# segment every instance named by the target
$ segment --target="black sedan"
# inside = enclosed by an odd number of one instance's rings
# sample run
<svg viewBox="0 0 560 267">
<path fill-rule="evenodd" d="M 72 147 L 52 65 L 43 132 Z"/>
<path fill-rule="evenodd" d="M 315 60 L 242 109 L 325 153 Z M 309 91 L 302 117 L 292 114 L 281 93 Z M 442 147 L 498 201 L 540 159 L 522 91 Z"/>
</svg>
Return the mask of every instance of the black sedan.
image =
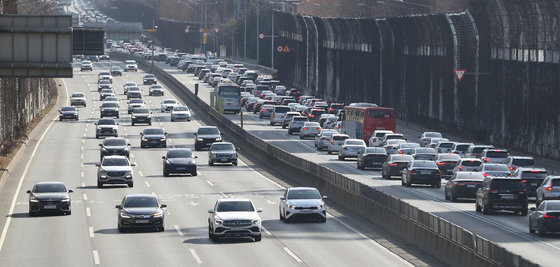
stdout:
<svg viewBox="0 0 560 267">
<path fill-rule="evenodd" d="M 542 236 L 546 234 L 546 232 L 560 232 L 560 200 L 546 200 L 541 203 L 537 208 L 531 208 L 532 213 L 529 216 L 529 232 L 532 233 L 538 232 L 538 234 Z"/>
<path fill-rule="evenodd" d="M 174 149 L 170 149 L 165 156 L 162 156 L 163 162 L 163 175 L 167 177 L 168 176 L 173 173 L 190 173 L 192 177 L 197 175 L 197 164 L 195 159 L 199 157 L 193 155 L 191 149 L 185 148 L 176 148 Z"/>
<path fill-rule="evenodd" d="M 123 232 L 128 229 L 139 228 L 147 228 L 154 229 L 157 231 L 164 231 L 164 211 L 161 209 L 168 207 L 164 204 L 160 204 L 160 203 L 156 196 L 149 194 L 133 194 L 131 195 L 126 195 L 123 199 L 120 205 L 115 206 L 118 210 L 118 228 L 119 232 Z"/>
<path fill-rule="evenodd" d="M 69 119 L 76 120 L 76 122 L 79 118 L 78 114 L 78 110 L 73 106 L 64 106 L 66 107 L 62 107 L 59 111 L 59 120 L 62 121 L 65 119 Z"/>
<path fill-rule="evenodd" d="M 413 184 L 426 184 L 436 188 L 441 188 L 441 172 L 434 161 L 428 160 L 412 160 L 406 168 L 402 172 L 402 180 L 401 182 L 403 186 L 405 185 L 410 187 Z"/>
<path fill-rule="evenodd" d="M 401 176 L 401 172 L 406 166 L 413 158 L 411 155 L 403 154 L 391 154 L 383 164 L 382 167 L 382 177 L 386 179 L 389 179 L 393 176 Z"/>
<path fill-rule="evenodd" d="M 73 192 L 72 190 L 68 190 L 62 182 L 41 182 L 33 186 L 32 190 L 27 190 L 29 197 L 29 215 L 34 216 L 40 212 L 57 212 L 69 215 L 71 214 L 71 200 L 69 194 Z"/>
<path fill-rule="evenodd" d="M 157 84 L 156 77 L 152 74 L 146 74 L 143 78 L 143 85 L 146 85 Z"/>
<path fill-rule="evenodd" d="M 383 164 L 386 160 L 388 156 L 387 152 L 384 148 L 376 147 L 368 147 L 358 155 L 357 162 L 357 168 L 362 170 L 368 167 L 373 168 L 381 168 Z"/>
<path fill-rule="evenodd" d="M 141 148 L 150 147 L 166 147 L 166 134 L 161 127 L 147 127 L 141 134 Z"/>
<path fill-rule="evenodd" d="M 481 187 L 484 177 L 482 173 L 478 172 L 466 172 L 455 172 L 445 186 L 445 199 L 453 202 L 457 200 L 457 198 L 476 198 L 476 194 L 477 190 Z"/>
</svg>

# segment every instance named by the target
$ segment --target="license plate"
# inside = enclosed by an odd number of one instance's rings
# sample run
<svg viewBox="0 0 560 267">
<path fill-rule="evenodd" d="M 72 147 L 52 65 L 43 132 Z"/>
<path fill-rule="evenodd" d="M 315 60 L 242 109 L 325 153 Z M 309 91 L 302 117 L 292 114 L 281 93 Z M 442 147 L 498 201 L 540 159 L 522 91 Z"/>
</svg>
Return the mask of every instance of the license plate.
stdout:
<svg viewBox="0 0 560 267">
<path fill-rule="evenodd" d="M 55 209 L 58 207 L 55 205 L 46 205 L 45 204 L 44 209 Z"/>
<path fill-rule="evenodd" d="M 300 212 L 304 213 L 312 213 L 312 210 L 306 209 L 305 209 Z"/>
<path fill-rule="evenodd" d="M 158 143 L 160 141 L 149 141 L 152 143 Z"/>
<path fill-rule="evenodd" d="M 510 194 L 506 195 L 501 195 L 501 199 L 506 199 L 510 200 L 515 198 L 515 196 Z"/>
<path fill-rule="evenodd" d="M 184 167 L 179 167 L 175 169 L 179 170 L 186 170 L 186 168 Z"/>
<path fill-rule="evenodd" d="M 430 175 L 431 173 L 431 171 L 421 171 L 419 172 L 423 175 Z"/>
<path fill-rule="evenodd" d="M 467 184 L 467 187 L 470 188 L 474 188 L 477 187 L 473 184 Z"/>
<path fill-rule="evenodd" d="M 228 160 L 226 159 L 220 159 L 220 161 L 225 162 Z"/>
<path fill-rule="evenodd" d="M 537 186 L 539 184 L 535 183 L 531 183 L 531 186 Z"/>
<path fill-rule="evenodd" d="M 135 223 L 149 223 L 149 220 L 145 219 L 141 219 L 143 220 L 136 220 Z"/>
</svg>

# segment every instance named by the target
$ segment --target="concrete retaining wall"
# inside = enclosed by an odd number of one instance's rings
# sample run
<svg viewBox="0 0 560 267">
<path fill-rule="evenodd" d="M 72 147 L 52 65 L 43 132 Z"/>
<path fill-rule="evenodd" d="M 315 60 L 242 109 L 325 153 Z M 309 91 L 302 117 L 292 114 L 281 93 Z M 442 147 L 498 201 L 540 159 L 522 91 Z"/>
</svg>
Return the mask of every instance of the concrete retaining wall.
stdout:
<svg viewBox="0 0 560 267">
<path fill-rule="evenodd" d="M 154 74 L 179 97 L 189 103 L 189 107 L 211 124 L 218 126 L 225 136 L 245 151 L 249 151 L 253 158 L 260 159 L 260 163 L 303 186 L 310 186 L 318 188 L 321 192 L 330 196 L 330 200 L 341 206 L 358 214 L 369 221 L 383 228 L 406 241 L 417 248 L 449 265 L 456 266 L 494 266 L 498 265 L 511 266 L 539 266 L 517 255 L 513 254 L 502 247 L 450 222 L 432 214 L 421 210 L 401 200 L 373 188 L 350 179 L 341 174 L 312 162 L 305 160 L 267 143 L 244 130 L 239 126 L 221 115 L 207 104 L 198 98 L 183 84 L 161 69 L 154 67 Z M 145 61 L 137 59 L 141 68 L 149 69 L 150 64 Z M 117 54 L 112 58 L 119 58 Z"/>
</svg>

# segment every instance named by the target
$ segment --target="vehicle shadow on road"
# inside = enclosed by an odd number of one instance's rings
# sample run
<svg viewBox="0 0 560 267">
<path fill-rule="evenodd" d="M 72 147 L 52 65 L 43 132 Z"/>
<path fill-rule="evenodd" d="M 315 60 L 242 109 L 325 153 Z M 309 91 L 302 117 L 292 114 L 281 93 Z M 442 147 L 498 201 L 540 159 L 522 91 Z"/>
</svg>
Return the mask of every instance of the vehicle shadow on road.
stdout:
<svg viewBox="0 0 560 267">
<path fill-rule="evenodd" d="M 216 242 L 211 241 L 208 237 L 204 237 L 200 238 L 193 238 L 183 241 L 183 243 L 188 244 L 203 244 L 214 245 L 225 244 L 244 243 L 250 243 L 254 242 L 253 239 L 249 238 L 228 238 L 220 239 Z"/>
</svg>

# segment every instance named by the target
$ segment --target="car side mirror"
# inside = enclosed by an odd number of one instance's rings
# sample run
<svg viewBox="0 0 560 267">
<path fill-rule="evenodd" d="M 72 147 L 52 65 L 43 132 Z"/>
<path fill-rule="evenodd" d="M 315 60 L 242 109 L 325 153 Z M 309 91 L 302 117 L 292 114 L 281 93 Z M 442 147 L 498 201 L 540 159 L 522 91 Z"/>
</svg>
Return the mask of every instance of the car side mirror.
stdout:
<svg viewBox="0 0 560 267">
<path fill-rule="evenodd" d="M 130 142 L 129 144 L 128 142 L 127 146 L 131 146 Z"/>
<path fill-rule="evenodd" d="M 197 136 L 197 133 L 194 133 L 194 136 Z"/>
<path fill-rule="evenodd" d="M 536 208 L 535 207 L 531 207 L 529 210 L 534 212 L 535 210 L 536 212 Z"/>
<path fill-rule="evenodd" d="M 280 200 L 285 200 L 285 197 L 282 196 L 281 198 L 280 196 Z"/>
<path fill-rule="evenodd" d="M 131 163 L 131 167 L 132 166 L 134 167 L 138 165 L 135 163 Z"/>
<path fill-rule="evenodd" d="M 122 205 L 115 205 L 115 208 L 120 209 L 122 209 Z"/>
<path fill-rule="evenodd" d="M 116 125 L 121 125 L 118 123 L 116 123 Z"/>
<path fill-rule="evenodd" d="M 236 148 L 236 151 L 240 151 L 240 148 Z"/>
<path fill-rule="evenodd" d="M 167 208 L 167 205 L 166 204 L 162 204 L 161 203 L 160 208 Z"/>
<path fill-rule="evenodd" d="M 142 136 L 145 134 L 141 133 L 139 134 Z"/>
<path fill-rule="evenodd" d="M 98 125 L 97 121 L 95 124 L 94 122 L 94 125 Z"/>
<path fill-rule="evenodd" d="M 194 158 L 197 159 L 199 157 L 195 155 Z"/>
<path fill-rule="evenodd" d="M 68 190 L 68 193 L 73 193 L 75 191 L 71 190 Z"/>
<path fill-rule="evenodd" d="M 31 192 L 31 190 L 27 190 L 26 193 L 30 194 Z"/>
<path fill-rule="evenodd" d="M 263 212 L 262 208 L 257 208 L 257 213 L 262 213 Z"/>
<path fill-rule="evenodd" d="M 99 144 L 97 145 L 101 147 L 102 145 L 103 144 Z"/>
<path fill-rule="evenodd" d="M 166 133 L 165 131 L 164 135 L 168 135 L 167 131 Z"/>
<path fill-rule="evenodd" d="M 162 155 L 162 159 L 165 159 L 167 157 L 163 156 Z"/>
<path fill-rule="evenodd" d="M 209 209 L 208 212 L 208 213 L 213 214 L 214 212 L 214 210 L 213 209 Z"/>
<path fill-rule="evenodd" d="M 322 196 L 323 199 L 328 199 L 328 196 L 324 195 L 326 196 Z"/>
</svg>

